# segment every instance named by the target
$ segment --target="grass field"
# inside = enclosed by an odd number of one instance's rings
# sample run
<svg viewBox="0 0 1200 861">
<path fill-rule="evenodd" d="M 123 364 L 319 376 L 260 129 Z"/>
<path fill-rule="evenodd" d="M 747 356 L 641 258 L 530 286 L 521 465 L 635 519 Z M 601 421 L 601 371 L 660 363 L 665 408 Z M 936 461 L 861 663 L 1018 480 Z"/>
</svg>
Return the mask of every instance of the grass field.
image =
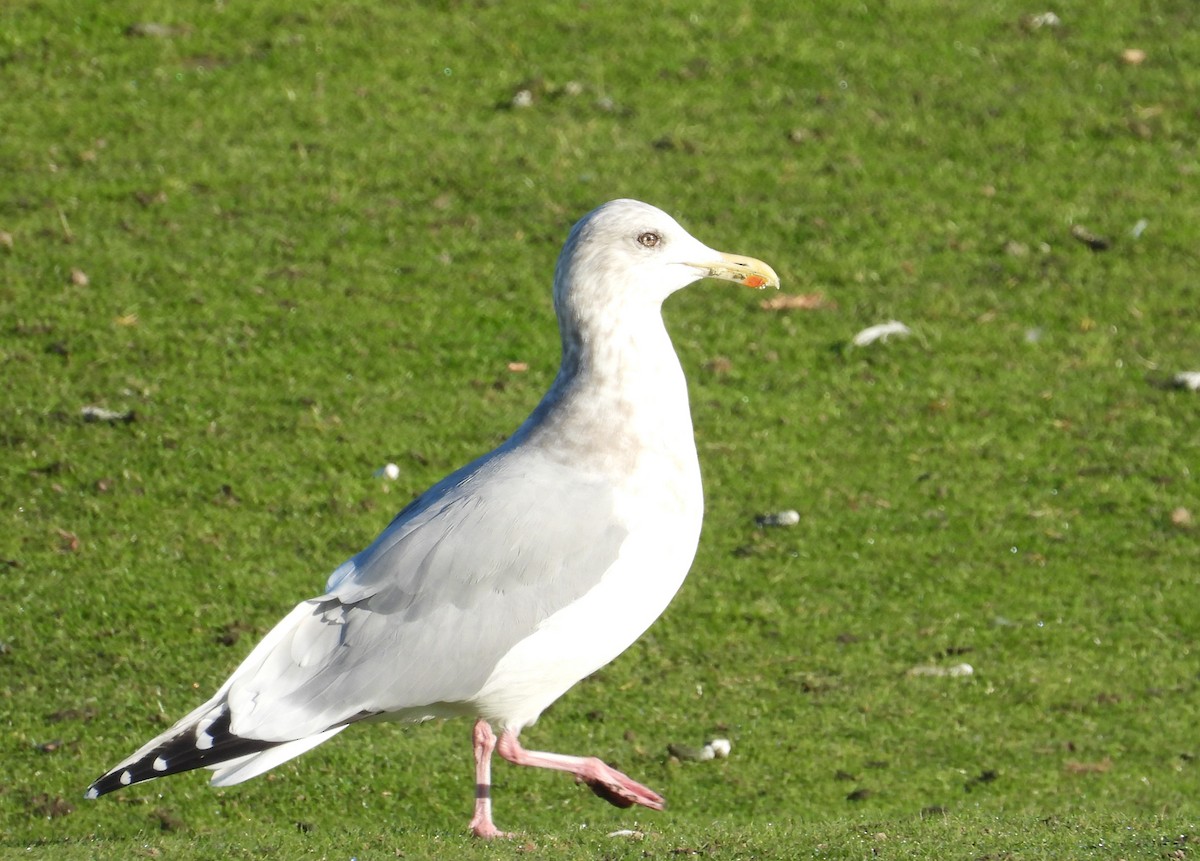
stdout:
<svg viewBox="0 0 1200 861">
<path fill-rule="evenodd" d="M 542 3 L 214 2 L 9 0 L 0 10 L 0 739 L 0 858 L 659 858 L 1186 859 L 1200 855 L 1200 393 L 1169 385 L 1175 373 L 1200 369 L 1200 7 L 1192 0 L 1013 2 Z M 599 203 L 623 195 L 661 205 L 708 245 L 772 263 L 790 296 L 823 295 L 819 309 L 764 310 L 765 295 L 706 281 L 671 299 L 665 313 L 689 379 L 708 504 L 694 571 L 667 614 L 622 658 L 576 687 L 523 736 L 531 747 L 600 754 L 669 798 L 665 814 L 614 810 L 559 775 L 496 766 L 496 822 L 526 837 L 496 846 L 466 838 L 473 788 L 468 723 L 359 727 L 260 780 L 221 791 L 191 773 L 85 803 L 87 783 L 211 693 L 265 631 L 432 481 L 503 439 L 530 410 L 555 373 L 559 353 L 548 284 L 569 224 Z M 666 748 L 729 737 L 729 759 L 681 763 Z M 895 318 L 914 335 L 856 348 L 855 332 Z M 802 515 L 794 527 L 760 528 L 756 516 L 792 508 Z M 374 475 L 388 461 L 402 470 L 394 483 Z M 93 405 L 121 418 L 84 422 Z M 967 662 L 971 676 L 936 675 Z"/>
</svg>

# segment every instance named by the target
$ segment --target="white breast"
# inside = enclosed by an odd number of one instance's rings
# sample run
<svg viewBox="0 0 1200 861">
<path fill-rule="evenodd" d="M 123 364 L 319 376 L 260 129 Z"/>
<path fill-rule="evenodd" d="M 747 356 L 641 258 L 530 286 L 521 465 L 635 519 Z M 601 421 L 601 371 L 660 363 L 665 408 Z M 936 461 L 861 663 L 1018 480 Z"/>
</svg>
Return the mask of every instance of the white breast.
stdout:
<svg viewBox="0 0 1200 861">
<path fill-rule="evenodd" d="M 623 652 L 659 617 L 679 589 L 695 556 L 702 516 L 698 469 L 691 478 L 693 492 L 673 497 L 681 504 L 670 505 L 661 490 L 648 496 L 655 501 L 669 505 L 666 510 L 647 504 L 647 496 L 634 492 L 622 500 L 623 515 L 631 531 L 616 560 L 597 585 L 573 603 L 544 620 L 532 634 L 521 641 L 501 659 L 473 702 L 480 715 L 504 728 L 518 729 L 533 723 L 544 710 L 576 682 L 599 669 Z"/>
</svg>

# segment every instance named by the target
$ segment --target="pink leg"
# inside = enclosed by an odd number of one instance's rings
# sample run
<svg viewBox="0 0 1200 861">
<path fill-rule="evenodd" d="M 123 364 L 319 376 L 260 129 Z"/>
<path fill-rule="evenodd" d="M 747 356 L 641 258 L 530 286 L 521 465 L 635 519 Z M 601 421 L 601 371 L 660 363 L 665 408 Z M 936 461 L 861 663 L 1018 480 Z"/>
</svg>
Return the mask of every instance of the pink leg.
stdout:
<svg viewBox="0 0 1200 861">
<path fill-rule="evenodd" d="M 491 788 L 490 767 L 492 753 L 496 746 L 497 739 L 489 723 L 483 719 L 478 719 L 474 727 L 473 734 L 473 744 L 476 769 L 476 786 L 474 814 L 470 823 L 470 828 L 474 836 L 485 839 L 513 836 L 497 829 L 492 820 L 490 792 Z"/>
<path fill-rule="evenodd" d="M 594 757 L 580 757 L 526 750 L 519 744 L 517 731 L 506 729 L 501 734 L 496 749 L 504 759 L 516 765 L 539 767 L 568 772 L 576 777 L 577 781 L 587 784 L 595 794 L 615 805 L 622 808 L 637 804 L 656 810 L 664 810 L 665 802 L 661 796 Z"/>
</svg>

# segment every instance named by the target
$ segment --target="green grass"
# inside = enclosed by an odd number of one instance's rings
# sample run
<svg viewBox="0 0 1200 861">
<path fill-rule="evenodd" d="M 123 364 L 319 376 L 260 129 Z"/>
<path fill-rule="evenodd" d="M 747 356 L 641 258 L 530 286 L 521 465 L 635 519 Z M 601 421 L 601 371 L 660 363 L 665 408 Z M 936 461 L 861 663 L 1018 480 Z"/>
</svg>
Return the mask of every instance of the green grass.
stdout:
<svg viewBox="0 0 1200 861">
<path fill-rule="evenodd" d="M 1056 2 L 1061 26 L 1032 29 L 1021 20 L 1042 7 L 1020 3 L 547 3 L 536 11 L 501 3 L 80 3 L 14 0 L 0 10 L 0 275 L 0 730 L 0 858 L 672 858 L 1188 858 L 1196 854 L 1200 789 L 1200 395 L 1159 385 L 1177 371 L 1199 369 L 1200 12 L 1192 0 Z M 613 810 L 560 776 L 497 765 L 497 822 L 529 839 L 481 847 L 464 837 L 472 790 L 468 724 L 360 728 L 248 785 L 213 791 L 198 773 L 147 784 L 91 804 L 80 797 L 91 779 L 211 693 L 269 625 L 377 533 L 412 494 L 508 435 L 554 376 L 558 346 L 548 289 L 553 262 L 570 223 L 602 200 L 641 197 L 674 213 L 702 242 L 771 262 L 789 293 L 823 292 L 836 306 L 817 311 L 765 312 L 761 295 L 706 282 L 670 300 L 667 318 L 689 378 L 709 510 L 694 572 L 670 610 L 628 654 L 572 690 L 524 737 L 533 747 L 600 754 L 668 796 L 665 814 Z M 732 738 L 729 760 L 679 764 L 666 746 Z M 850 348 L 857 330 L 891 318 L 911 325 L 914 338 Z M 803 516 L 792 529 L 759 530 L 754 516 L 790 507 Z M 130 424 L 83 423 L 84 405 L 135 412 Z M 971 678 L 913 677 L 913 666 L 973 665 Z M 1070 237 L 1076 223 L 1112 241 L 1098 253 Z M 139 22 L 168 25 L 166 36 L 127 35 Z M 395 484 L 372 476 L 388 460 L 403 470 Z M 522 87 L 536 95 L 532 108 L 510 107 Z M 1126 47 L 1147 51 L 1140 66 L 1121 62 Z M 640 828 L 640 842 L 604 836 Z"/>
</svg>

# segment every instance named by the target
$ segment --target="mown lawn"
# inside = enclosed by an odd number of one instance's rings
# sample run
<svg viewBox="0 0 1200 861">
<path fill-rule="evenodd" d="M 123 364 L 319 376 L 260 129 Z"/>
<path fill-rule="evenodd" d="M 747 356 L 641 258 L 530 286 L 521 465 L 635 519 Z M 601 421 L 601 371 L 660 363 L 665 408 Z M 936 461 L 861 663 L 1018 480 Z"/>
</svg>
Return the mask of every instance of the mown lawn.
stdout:
<svg viewBox="0 0 1200 861">
<path fill-rule="evenodd" d="M 1171 384 L 1177 373 L 1200 370 L 1200 8 L 1191 0 L 1019 2 L 577 3 L 79 2 L 10 0 L 0 14 L 0 616 L 0 857 L 45 858 L 990 858 L 1192 858 L 1200 839 L 1200 392 Z M 804 308 L 764 309 L 769 296 L 707 281 L 670 300 L 665 313 L 689 379 L 707 496 L 706 524 L 693 574 L 665 617 L 621 659 L 575 688 L 524 735 L 531 747 L 601 755 L 668 796 L 665 814 L 614 810 L 559 775 L 496 766 L 497 823 L 526 836 L 506 845 L 475 845 L 464 835 L 473 793 L 468 724 L 355 728 L 261 780 L 219 791 L 191 773 L 85 803 L 87 783 L 216 688 L 262 634 L 432 481 L 503 439 L 529 411 L 556 372 L 558 345 L 549 293 L 552 266 L 570 223 L 602 201 L 628 195 L 665 208 L 708 245 L 768 260 Z M 682 763 L 667 750 L 728 737 L 729 759 Z M 854 333 L 895 319 L 914 334 L 858 347 Z M 760 527 L 758 515 L 795 509 L 796 526 Z M 111 411 L 116 420 L 84 421 L 85 406 Z M 401 468 L 396 482 L 375 475 L 389 461 Z"/>
</svg>

